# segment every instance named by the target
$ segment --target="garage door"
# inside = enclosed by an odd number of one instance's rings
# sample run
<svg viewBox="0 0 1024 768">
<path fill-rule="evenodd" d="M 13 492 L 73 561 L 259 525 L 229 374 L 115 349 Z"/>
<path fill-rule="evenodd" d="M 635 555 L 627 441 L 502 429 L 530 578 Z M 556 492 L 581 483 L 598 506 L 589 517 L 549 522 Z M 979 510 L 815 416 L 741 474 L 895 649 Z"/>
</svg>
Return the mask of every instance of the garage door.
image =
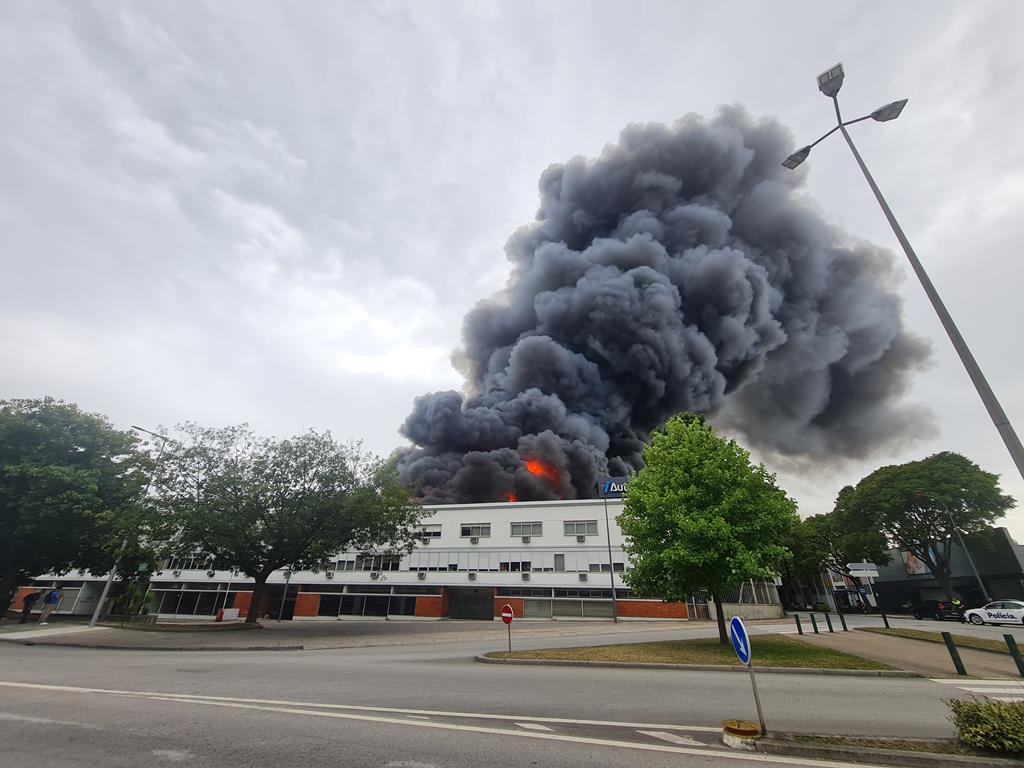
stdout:
<svg viewBox="0 0 1024 768">
<path fill-rule="evenodd" d="M 447 592 L 448 598 L 448 617 L 454 619 L 467 619 L 494 620 L 494 590 L 490 588 L 449 588 Z"/>
</svg>

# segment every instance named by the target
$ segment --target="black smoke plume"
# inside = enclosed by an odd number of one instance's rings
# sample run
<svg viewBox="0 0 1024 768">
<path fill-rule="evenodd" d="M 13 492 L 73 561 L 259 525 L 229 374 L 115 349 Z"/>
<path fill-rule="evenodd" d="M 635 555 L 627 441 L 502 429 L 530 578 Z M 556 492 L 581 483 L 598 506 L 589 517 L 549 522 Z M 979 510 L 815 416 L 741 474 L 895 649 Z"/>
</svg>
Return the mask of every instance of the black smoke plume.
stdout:
<svg viewBox="0 0 1024 768">
<path fill-rule="evenodd" d="M 927 412 L 898 404 L 913 371 L 927 361 L 928 346 L 903 330 L 891 255 L 831 227 L 797 195 L 804 174 L 780 167 L 793 145 L 789 132 L 772 119 L 755 120 L 739 107 L 723 108 L 710 122 L 692 114 L 673 125 L 631 125 L 595 160 L 579 158 L 548 168 L 540 178 L 540 207 L 535 222 L 512 235 L 505 250 L 513 268 L 506 288 L 468 313 L 455 363 L 465 377 L 464 392 L 441 392 L 419 396 L 401 431 L 416 445 L 401 456 L 400 473 L 427 502 L 449 502 L 590 497 L 600 476 L 625 474 L 642 466 L 641 449 L 650 431 L 679 411 L 698 411 L 743 436 L 764 453 L 829 460 L 856 456 L 927 429 Z"/>
</svg>

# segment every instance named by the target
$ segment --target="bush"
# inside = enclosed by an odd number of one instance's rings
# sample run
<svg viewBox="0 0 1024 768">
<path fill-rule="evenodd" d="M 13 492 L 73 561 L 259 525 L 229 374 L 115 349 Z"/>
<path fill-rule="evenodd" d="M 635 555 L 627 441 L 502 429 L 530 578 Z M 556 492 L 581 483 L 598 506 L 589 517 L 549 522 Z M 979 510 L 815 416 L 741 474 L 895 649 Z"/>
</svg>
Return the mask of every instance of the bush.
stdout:
<svg viewBox="0 0 1024 768">
<path fill-rule="evenodd" d="M 1013 755 L 1024 754 L 1024 701 L 1007 702 L 973 699 L 971 700 L 950 700 L 946 703 L 952 708 L 951 719 L 955 726 L 960 740 L 968 746 L 1001 754 Z"/>
</svg>

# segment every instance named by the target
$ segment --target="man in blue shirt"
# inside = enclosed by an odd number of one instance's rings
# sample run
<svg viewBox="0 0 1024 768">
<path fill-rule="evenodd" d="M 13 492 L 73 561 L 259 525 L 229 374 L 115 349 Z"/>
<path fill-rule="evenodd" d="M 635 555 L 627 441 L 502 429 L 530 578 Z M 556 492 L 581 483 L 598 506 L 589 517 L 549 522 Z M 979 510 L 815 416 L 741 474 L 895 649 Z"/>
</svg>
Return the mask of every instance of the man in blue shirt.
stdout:
<svg viewBox="0 0 1024 768">
<path fill-rule="evenodd" d="M 44 600 L 44 604 L 40 615 L 39 624 L 44 625 L 48 623 L 46 620 L 58 607 L 63 597 L 63 590 L 60 586 L 48 592 Z"/>
</svg>

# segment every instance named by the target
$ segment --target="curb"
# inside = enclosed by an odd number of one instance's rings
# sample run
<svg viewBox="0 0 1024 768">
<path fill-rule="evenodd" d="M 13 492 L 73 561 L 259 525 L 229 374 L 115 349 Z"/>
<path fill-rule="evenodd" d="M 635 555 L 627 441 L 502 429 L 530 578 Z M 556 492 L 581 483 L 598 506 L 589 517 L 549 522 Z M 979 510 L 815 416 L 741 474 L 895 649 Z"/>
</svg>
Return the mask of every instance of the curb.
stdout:
<svg viewBox="0 0 1024 768">
<path fill-rule="evenodd" d="M 498 659 L 481 654 L 474 657 L 477 662 L 494 664 L 595 667 L 629 669 L 649 669 L 687 671 L 722 671 L 746 673 L 748 669 L 744 666 L 675 664 L 664 663 L 616 662 L 531 659 Z M 918 673 L 902 670 L 859 670 L 827 669 L 792 667 L 765 667 L 755 666 L 755 672 L 867 677 L 906 678 L 922 678 Z"/>
<path fill-rule="evenodd" d="M 1002 766 L 1020 768 L 1024 763 L 1019 760 L 989 757 L 953 755 L 862 747 L 851 745 L 816 745 L 797 743 L 789 740 L 766 737 L 756 741 L 755 751 L 760 753 L 823 759 L 841 759 L 845 761 L 873 765 L 907 766 L 911 768 L 964 768 L 968 766 L 985 766 L 992 768 Z"/>
<path fill-rule="evenodd" d="M 124 646 L 108 644 L 62 643 L 26 640 L 27 641 L 6 641 L 26 646 L 41 646 L 63 648 L 67 648 L 136 651 L 201 651 L 205 652 L 256 651 L 299 651 L 304 650 L 304 646 L 300 645 L 286 646 L 250 646 L 228 647 L 188 646 Z"/>
</svg>

